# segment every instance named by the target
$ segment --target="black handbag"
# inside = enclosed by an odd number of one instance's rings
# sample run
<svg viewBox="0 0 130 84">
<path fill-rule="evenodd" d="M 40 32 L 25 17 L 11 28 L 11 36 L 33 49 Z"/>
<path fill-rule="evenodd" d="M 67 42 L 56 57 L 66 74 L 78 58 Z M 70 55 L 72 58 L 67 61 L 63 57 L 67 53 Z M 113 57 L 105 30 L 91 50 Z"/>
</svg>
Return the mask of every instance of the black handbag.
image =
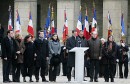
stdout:
<svg viewBox="0 0 130 84">
<path fill-rule="evenodd" d="M 53 55 L 50 61 L 50 64 L 54 66 L 56 66 L 60 64 L 61 62 L 61 60 L 59 55 Z"/>
</svg>

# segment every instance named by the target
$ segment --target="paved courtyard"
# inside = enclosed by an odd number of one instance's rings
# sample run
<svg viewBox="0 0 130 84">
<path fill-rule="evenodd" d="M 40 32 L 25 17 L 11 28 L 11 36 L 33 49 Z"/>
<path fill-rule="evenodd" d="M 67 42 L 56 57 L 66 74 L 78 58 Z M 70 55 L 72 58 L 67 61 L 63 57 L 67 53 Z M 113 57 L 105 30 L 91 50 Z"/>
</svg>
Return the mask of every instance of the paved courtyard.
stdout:
<svg viewBox="0 0 130 84">
<path fill-rule="evenodd" d="M 89 82 L 89 78 L 87 77 L 84 78 L 88 81 L 81 82 L 79 83 L 80 82 L 75 82 L 72 76 L 72 81 L 71 82 L 67 82 L 67 78 L 64 76 L 62 76 L 62 73 L 59 77 L 58 75 L 56 82 L 44 82 L 44 83 L 45 84 L 67 84 L 65 83 L 70 84 L 109 84 L 103 81 L 105 80 L 103 78 L 99 78 L 99 82 Z M 119 79 L 117 76 L 119 75 L 116 75 L 115 80 L 115 82 L 113 83 L 110 82 L 110 84 L 129 84 L 130 82 L 130 72 L 129 75 L 128 79 Z M 3 81 L 2 76 L 2 70 L 1 66 L 2 68 L 2 63 L 0 59 L 0 84 L 3 84 L 2 79 Z M 30 83 L 32 84 L 43 84 L 43 83 L 41 80 L 37 83 L 36 81 L 35 83 L 35 80 L 34 76 L 33 75 L 33 80 L 34 82 Z M 21 79 L 20 79 L 22 84 L 31 84 L 29 83 L 31 82 L 28 82 L 24 83 L 22 79 L 22 76 Z M 12 82 L 9 84 L 18 84 L 20 83 L 16 83 Z M 29 79 L 27 76 L 27 81 L 29 81 Z M 46 76 L 46 77 L 48 81 L 48 76 Z M 10 77 L 11 79 L 11 76 Z"/>
</svg>

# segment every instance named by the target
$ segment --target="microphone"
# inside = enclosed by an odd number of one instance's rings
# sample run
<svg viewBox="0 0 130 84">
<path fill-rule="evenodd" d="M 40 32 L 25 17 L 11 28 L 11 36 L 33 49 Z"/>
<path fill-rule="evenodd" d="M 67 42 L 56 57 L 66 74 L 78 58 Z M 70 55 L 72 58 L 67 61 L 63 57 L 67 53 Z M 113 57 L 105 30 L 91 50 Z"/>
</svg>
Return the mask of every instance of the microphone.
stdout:
<svg viewBox="0 0 130 84">
<path fill-rule="evenodd" d="M 81 41 L 79 40 L 78 39 L 79 47 L 81 47 Z"/>
</svg>

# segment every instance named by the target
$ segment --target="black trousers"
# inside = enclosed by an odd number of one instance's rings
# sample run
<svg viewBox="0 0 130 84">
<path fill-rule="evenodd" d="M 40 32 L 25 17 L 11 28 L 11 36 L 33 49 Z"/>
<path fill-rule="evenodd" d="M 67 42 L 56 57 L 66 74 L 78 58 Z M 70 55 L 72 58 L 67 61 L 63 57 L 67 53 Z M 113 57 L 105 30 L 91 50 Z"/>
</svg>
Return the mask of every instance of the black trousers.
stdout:
<svg viewBox="0 0 130 84">
<path fill-rule="evenodd" d="M 109 76 L 111 79 L 114 79 L 114 74 L 115 64 L 104 64 L 104 69 L 105 67 L 104 72 L 104 78 L 105 80 L 109 80 Z"/>
<path fill-rule="evenodd" d="M 62 64 L 63 76 L 66 76 L 67 74 L 67 61 L 66 63 L 62 63 Z"/>
<path fill-rule="evenodd" d="M 95 59 L 90 59 L 90 79 L 98 79 L 99 67 L 99 60 Z"/>
<path fill-rule="evenodd" d="M 90 68 L 89 67 L 85 67 L 86 69 L 87 77 L 90 77 Z M 84 71 L 85 71 L 85 70 L 84 69 Z"/>
<path fill-rule="evenodd" d="M 9 81 L 9 75 L 12 63 L 12 60 L 3 60 L 3 83 L 5 81 Z"/>
<path fill-rule="evenodd" d="M 57 67 L 57 74 L 55 75 L 59 76 L 60 74 L 60 69 L 61 71 L 60 67 L 61 69 L 60 63 Z"/>
<path fill-rule="evenodd" d="M 12 68 L 12 77 L 14 82 L 19 82 L 20 80 L 20 75 L 21 73 L 23 77 L 23 63 L 17 63 L 13 65 Z"/>
<path fill-rule="evenodd" d="M 71 75 L 72 67 L 68 66 L 67 69 L 67 76 L 68 80 L 71 80 Z M 75 77 L 75 70 L 74 71 L 74 79 Z M 73 68 L 75 69 L 75 67 Z"/>
<path fill-rule="evenodd" d="M 124 70 L 124 77 L 127 78 L 128 76 L 128 62 L 119 62 L 119 74 L 122 79 L 123 77 L 123 72 Z M 122 67 L 124 63 L 124 69 L 122 72 Z"/>
<path fill-rule="evenodd" d="M 40 75 L 42 79 L 43 80 L 47 80 L 45 79 L 46 67 L 46 62 L 43 63 L 39 66 L 35 66 L 35 72 L 34 72 L 36 80 L 39 80 L 39 73 L 40 71 Z"/>
<path fill-rule="evenodd" d="M 31 78 L 33 73 L 34 67 L 35 66 L 26 66 L 24 63 L 23 68 L 23 77 L 29 76 Z"/>
<path fill-rule="evenodd" d="M 57 71 L 58 73 L 58 66 L 60 65 L 54 66 L 50 64 L 49 73 L 49 81 L 56 81 Z"/>
<path fill-rule="evenodd" d="M 14 82 L 18 81 L 16 76 L 17 66 L 17 60 L 12 60 L 12 78 L 13 82 Z"/>
<path fill-rule="evenodd" d="M 104 71 L 104 65 L 102 61 L 100 61 L 99 64 L 99 77 L 103 77 Z"/>
</svg>

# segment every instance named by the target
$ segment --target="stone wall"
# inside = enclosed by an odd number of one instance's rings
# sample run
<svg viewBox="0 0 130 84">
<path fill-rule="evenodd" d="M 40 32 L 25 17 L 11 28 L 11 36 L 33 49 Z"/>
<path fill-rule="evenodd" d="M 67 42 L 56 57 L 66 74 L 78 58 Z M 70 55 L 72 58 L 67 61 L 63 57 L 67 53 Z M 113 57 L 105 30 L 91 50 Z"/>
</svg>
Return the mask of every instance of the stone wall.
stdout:
<svg viewBox="0 0 130 84">
<path fill-rule="evenodd" d="M 14 0 L 0 0 L 0 22 L 2 26 L 3 26 L 5 30 L 5 35 L 6 33 L 7 28 L 8 30 L 8 24 L 9 14 L 8 10 L 9 8 L 9 4 L 11 6 L 12 10 L 12 21 L 14 21 L 14 15 L 13 17 L 14 13 Z"/>
<path fill-rule="evenodd" d="M 16 12 L 17 8 L 20 16 L 21 25 L 22 33 L 23 37 L 24 36 L 28 34 L 27 29 L 29 21 L 29 14 L 31 10 L 32 21 L 33 23 L 33 27 L 35 32 L 35 36 L 36 36 L 37 24 L 37 0 L 15 0 L 14 4 L 15 2 L 14 9 L 14 25 L 16 21 Z"/>
<path fill-rule="evenodd" d="M 112 26 L 112 30 L 115 41 L 115 42 L 119 42 L 121 38 L 121 15 L 123 12 L 124 16 L 124 20 L 126 29 L 125 27 L 126 31 L 127 29 L 127 19 L 128 15 L 127 17 L 128 11 L 128 0 L 103 0 L 103 37 L 106 38 L 107 38 L 107 34 L 106 33 L 108 30 L 107 31 L 108 27 L 108 21 L 106 17 L 107 17 L 108 12 L 108 10 L 111 16 Z"/>
<path fill-rule="evenodd" d="M 128 25 L 125 27 L 129 28 L 127 30 L 127 39 L 126 39 L 129 46 L 130 46 L 130 0 L 128 0 L 128 20 L 127 18 L 128 22 Z"/>
</svg>

